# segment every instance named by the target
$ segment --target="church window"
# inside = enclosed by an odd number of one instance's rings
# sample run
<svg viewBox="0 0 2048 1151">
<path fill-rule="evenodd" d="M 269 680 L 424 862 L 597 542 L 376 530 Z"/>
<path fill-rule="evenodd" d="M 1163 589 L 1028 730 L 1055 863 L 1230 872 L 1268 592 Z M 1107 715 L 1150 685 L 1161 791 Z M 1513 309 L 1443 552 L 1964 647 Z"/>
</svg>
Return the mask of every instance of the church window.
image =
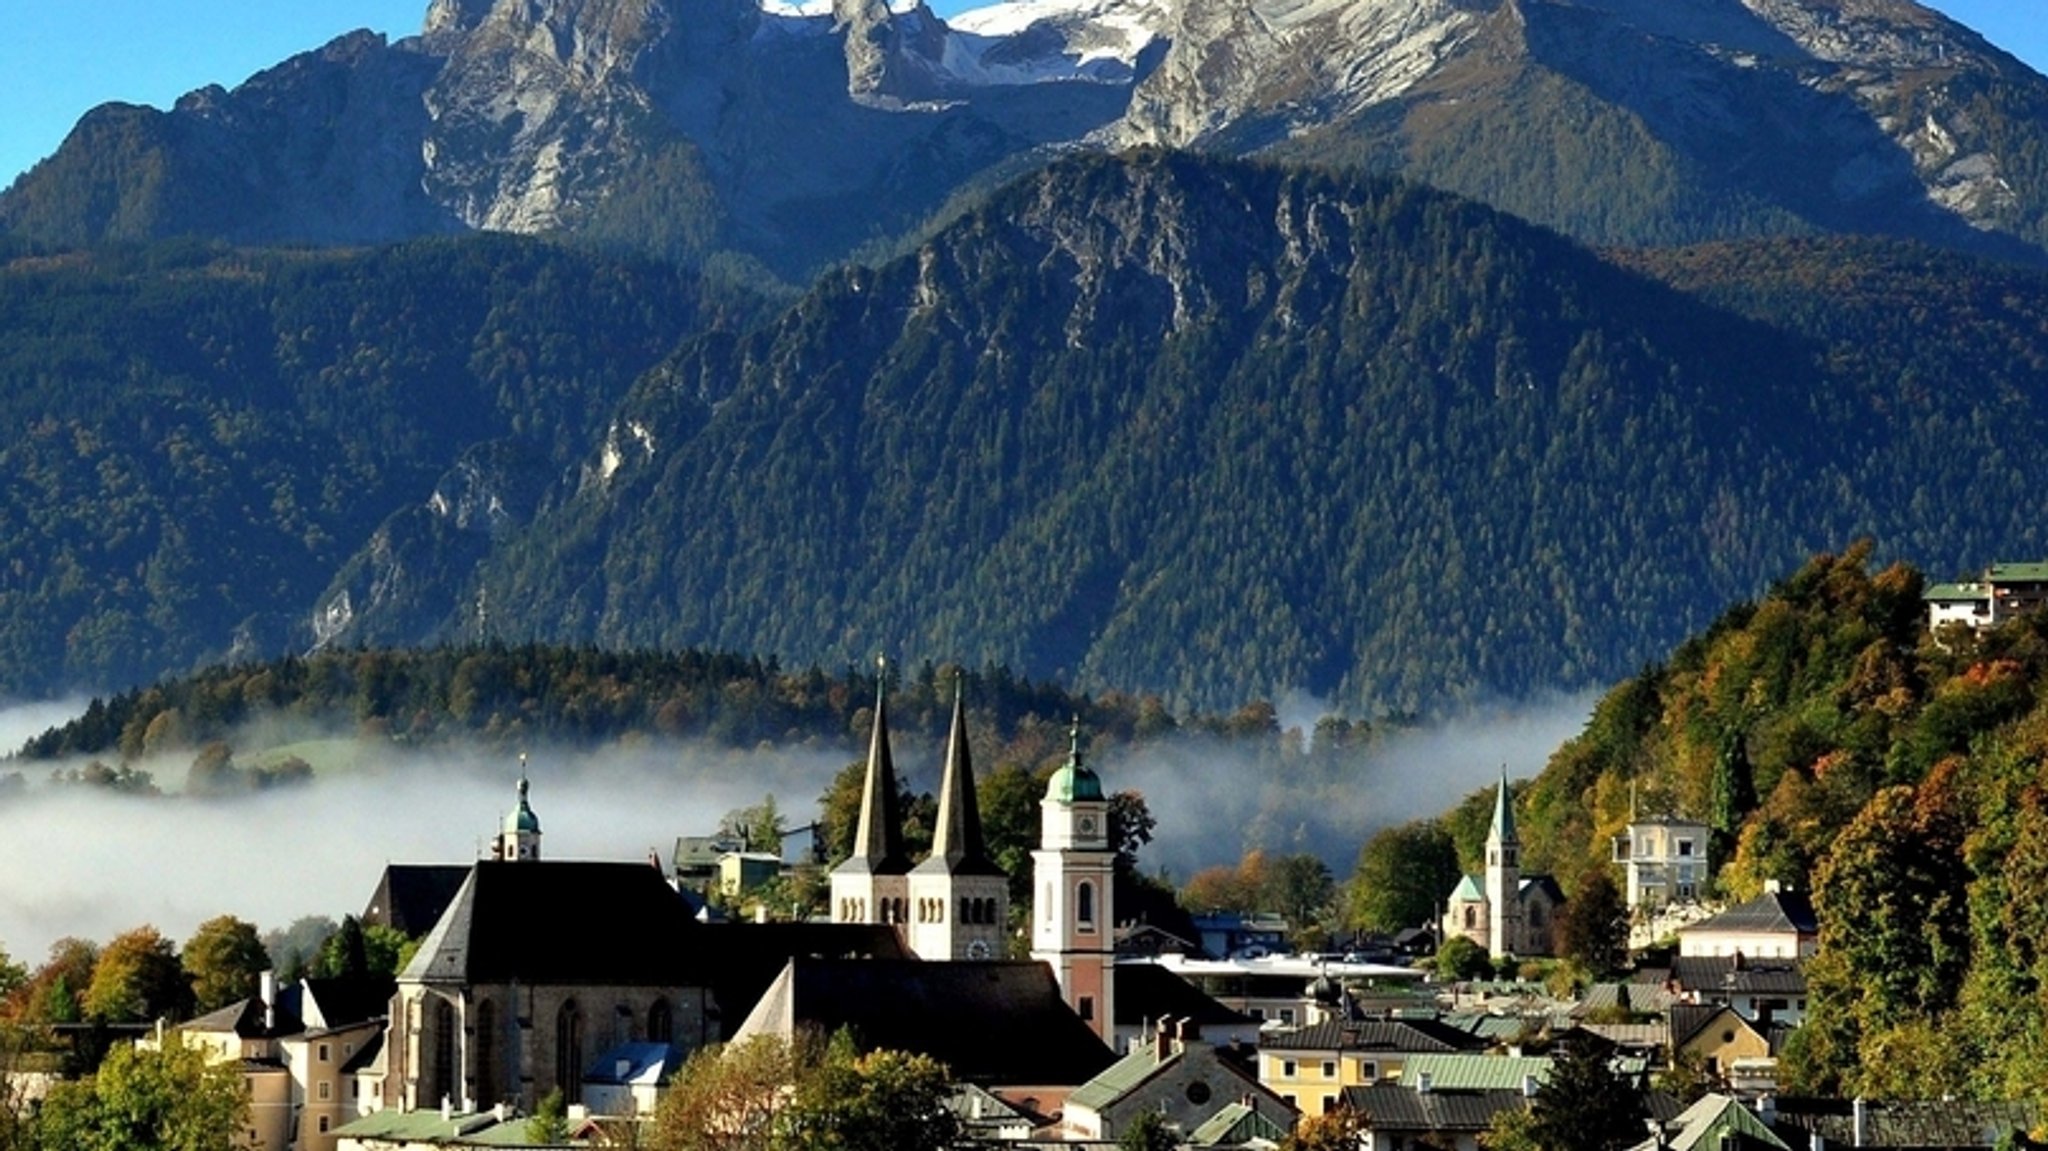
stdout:
<svg viewBox="0 0 2048 1151">
<path fill-rule="evenodd" d="M 649 1009 L 647 1029 L 649 1042 L 657 1043 L 672 1043 L 674 1027 L 672 1010 L 666 998 L 657 998 Z"/>
<path fill-rule="evenodd" d="M 573 999 L 562 1004 L 557 1013 L 556 1025 L 555 1078 L 565 1103 L 581 1103 L 582 1075 L 583 1068 L 584 1022 L 579 1006 Z"/>
<path fill-rule="evenodd" d="M 1095 918 L 1095 893 L 1092 883 L 1084 881 L 1076 887 L 1076 918 L 1079 928 L 1084 931 L 1093 931 Z"/>
<path fill-rule="evenodd" d="M 1469 904 L 1464 909 L 1464 926 L 1469 929 L 1474 929 L 1478 926 L 1477 919 L 1477 908 Z"/>
<path fill-rule="evenodd" d="M 455 1095 L 454 1068 L 456 1050 L 454 1013 L 451 1005 L 445 1000 L 437 1000 L 433 1015 L 434 1022 L 431 1040 L 434 1057 L 429 1103 L 436 1106 L 444 1098 L 453 1099 Z"/>
</svg>

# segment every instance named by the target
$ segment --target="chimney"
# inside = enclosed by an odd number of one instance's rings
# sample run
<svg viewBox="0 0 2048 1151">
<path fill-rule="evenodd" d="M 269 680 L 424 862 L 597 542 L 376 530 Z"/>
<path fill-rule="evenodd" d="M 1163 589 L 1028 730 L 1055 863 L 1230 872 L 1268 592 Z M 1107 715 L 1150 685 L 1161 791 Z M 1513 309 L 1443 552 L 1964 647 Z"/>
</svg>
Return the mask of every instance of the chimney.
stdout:
<svg viewBox="0 0 2048 1151">
<path fill-rule="evenodd" d="M 1177 1049 L 1184 1049 L 1189 1044 L 1199 1039 L 1201 1030 L 1199 1022 L 1191 1017 L 1186 1017 L 1179 1021 L 1177 1032 L 1178 1038 Z"/>
<path fill-rule="evenodd" d="M 1866 1101 L 1860 1096 L 1853 1101 L 1853 1147 L 1864 1147 L 1869 1145 L 1869 1116 Z"/>
<path fill-rule="evenodd" d="M 1170 1016 L 1161 1018 L 1155 1026 L 1154 1051 L 1155 1061 L 1164 1062 L 1170 1053 L 1170 1043 L 1173 1033 L 1173 1021 Z"/>
<path fill-rule="evenodd" d="M 1768 1126 L 1775 1125 L 1777 1118 L 1777 1104 L 1775 1096 L 1770 1094 L 1765 1094 L 1756 1099 L 1756 1109 L 1759 1120 Z"/>
<path fill-rule="evenodd" d="M 277 990 L 276 975 L 273 970 L 263 970 L 259 976 L 259 997 L 264 1009 L 264 1028 L 266 1033 L 276 1031 L 276 1010 Z"/>
<path fill-rule="evenodd" d="M 496 1122 L 501 1124 L 506 1122 L 509 1118 L 509 1110 L 506 1104 L 501 1101 L 493 1106 L 492 1111 L 493 1118 Z"/>
<path fill-rule="evenodd" d="M 453 1108 L 452 1101 L 449 1095 L 445 1094 L 441 1097 L 440 1110 L 440 1115 L 443 1122 L 453 1121 Z"/>
<path fill-rule="evenodd" d="M 1423 1071 L 1418 1073 L 1415 1082 L 1415 1089 L 1418 1094 L 1430 1094 L 1433 1085 L 1431 1072 Z"/>
<path fill-rule="evenodd" d="M 1769 895 L 1780 894 L 1784 888 L 1778 879 L 1766 879 L 1763 884 L 1763 893 Z"/>
<path fill-rule="evenodd" d="M 1522 1078 L 1521 1090 L 1524 1098 L 1534 1099 L 1538 1092 L 1538 1084 L 1536 1076 L 1532 1073 L 1525 1073 Z"/>
</svg>

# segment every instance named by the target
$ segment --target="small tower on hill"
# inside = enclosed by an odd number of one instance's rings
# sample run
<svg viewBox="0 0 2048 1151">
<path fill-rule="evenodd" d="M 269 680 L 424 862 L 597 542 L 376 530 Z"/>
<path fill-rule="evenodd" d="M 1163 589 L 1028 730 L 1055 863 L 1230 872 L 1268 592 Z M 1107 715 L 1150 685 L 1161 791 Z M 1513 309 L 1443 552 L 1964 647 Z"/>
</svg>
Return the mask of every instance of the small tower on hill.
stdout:
<svg viewBox="0 0 2048 1151">
<path fill-rule="evenodd" d="M 1113 995 L 1114 941 L 1113 877 L 1115 853 L 1109 837 L 1107 800 L 1099 777 L 1083 763 L 1077 719 L 1072 730 L 1069 760 L 1051 776 L 1042 803 L 1042 847 L 1033 853 L 1037 904 L 1032 915 L 1032 957 L 1050 965 L 1067 1003 L 1107 1042 L 1113 1043 L 1115 1022 Z"/>
<path fill-rule="evenodd" d="M 831 918 L 834 923 L 904 924 L 908 921 L 910 864 L 902 843 L 897 778 L 893 767 L 886 707 L 886 666 L 878 679 L 876 704 L 862 800 L 852 855 L 833 870 L 830 877 Z"/>
<path fill-rule="evenodd" d="M 910 872 L 908 886 L 910 901 L 910 949 L 926 960 L 1003 959 L 1009 893 L 1007 876 L 987 855 L 980 818 L 965 720 L 962 685 L 956 676 L 953 715 L 940 788 L 936 832 L 930 855 Z"/>
</svg>

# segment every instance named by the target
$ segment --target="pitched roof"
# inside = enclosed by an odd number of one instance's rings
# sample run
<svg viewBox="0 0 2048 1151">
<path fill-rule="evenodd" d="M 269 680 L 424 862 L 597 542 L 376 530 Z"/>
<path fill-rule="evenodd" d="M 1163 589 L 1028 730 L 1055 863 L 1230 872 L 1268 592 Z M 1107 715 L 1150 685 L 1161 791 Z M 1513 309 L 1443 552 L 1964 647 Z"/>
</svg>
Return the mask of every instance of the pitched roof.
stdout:
<svg viewBox="0 0 2048 1151">
<path fill-rule="evenodd" d="M 339 1029 L 387 1016 L 396 987 L 395 979 L 385 976 L 362 975 L 325 978 L 308 978 L 301 981 L 300 1013 L 308 1027 Z"/>
<path fill-rule="evenodd" d="M 1365 1128 L 1376 1133 L 1395 1132 L 1479 1132 L 1488 1130 L 1497 1114 L 1527 1109 L 1528 1100 L 1520 1089 L 1448 1090 L 1435 1089 L 1425 1092 L 1398 1083 L 1343 1088 L 1342 1103 L 1359 1114 Z"/>
<path fill-rule="evenodd" d="M 1162 1048 L 1160 1044 L 1140 1042 L 1128 1053 L 1075 1089 L 1068 1097 L 1068 1107 L 1081 1106 L 1100 1112 L 1128 1096 L 1164 1070 L 1184 1060 L 1201 1060 L 1243 1081 L 1246 1090 L 1262 1094 L 1279 1103 L 1278 1096 L 1259 1082 L 1252 1070 L 1225 1056 L 1222 1050 L 1199 1041 L 1170 1043 Z"/>
<path fill-rule="evenodd" d="M 889 1048 L 925 1054 L 947 1064 L 957 1079 L 981 1084 L 1055 1086 L 1081 1082 L 1114 1062 L 1113 1053 L 1064 1001 L 1047 965 L 1031 961 L 942 962 L 906 960 L 840 960 L 793 957 L 735 1034 L 735 1042 L 760 1034 L 793 1035 L 803 1028 L 831 1033 L 846 1028 L 863 1049 Z"/>
<path fill-rule="evenodd" d="M 721 923 L 703 925 L 699 937 L 713 995 L 721 1010 L 721 1038 L 730 1039 L 793 958 L 903 960 L 912 958 L 897 927 L 873 924 L 778 923 Z"/>
<path fill-rule="evenodd" d="M 1261 1035 L 1261 1050 L 1386 1052 L 1411 1054 L 1463 1052 L 1481 1048 L 1485 1043 L 1469 1032 L 1437 1021 L 1419 1019 L 1350 1021 L 1327 1019 L 1316 1024 L 1288 1031 L 1279 1031 Z"/>
<path fill-rule="evenodd" d="M 1669 1010 L 1670 1037 L 1674 1047 L 1682 1047 L 1721 1021 L 1724 1014 L 1730 1021 L 1721 1024 L 1733 1029 L 1754 1031 L 1753 1026 L 1732 1008 L 1722 1005 L 1675 1004 Z"/>
<path fill-rule="evenodd" d="M 628 1042 L 613 1047 L 599 1054 L 590 1064 L 583 1077 L 583 1082 L 619 1086 L 638 1084 L 654 1086 L 666 1084 L 683 1063 L 683 1053 L 671 1044 L 655 1042 Z"/>
<path fill-rule="evenodd" d="M 852 855 L 833 870 L 849 874 L 906 875 L 912 867 L 902 842 L 897 780 L 893 765 L 886 707 L 886 675 L 878 677 L 876 702 L 861 803 Z"/>
<path fill-rule="evenodd" d="M 1707 1094 L 1665 1124 L 1666 1134 L 1663 1140 L 1648 1140 L 1630 1151 L 1716 1151 L 1723 1146 L 1741 1146 L 1792 1151 L 1790 1147 L 1739 1101 L 1726 1095 Z"/>
<path fill-rule="evenodd" d="M 1479 877 L 1468 874 L 1461 877 L 1461 880 L 1449 899 L 1454 902 L 1460 901 L 1483 902 L 1486 897 Z"/>
<path fill-rule="evenodd" d="M 1687 992 L 1717 992 L 1794 997 L 1806 994 L 1807 986 L 1802 962 L 1786 960 L 1753 960 L 1731 956 L 1679 957 L 1673 960 L 1669 975 L 1669 980 Z"/>
<path fill-rule="evenodd" d="M 1199 1147 L 1237 1147 L 1260 1141 L 1279 1144 L 1290 1134 L 1284 1127 L 1244 1103 L 1234 1102 L 1223 1107 L 1189 1134 L 1186 1143 Z"/>
<path fill-rule="evenodd" d="M 1409 1059 L 1402 1065 L 1402 1080 L 1411 1091 L 1425 1073 L 1429 1075 L 1433 1091 L 1520 1090 L 1526 1078 L 1533 1077 L 1539 1084 L 1548 1078 L 1553 1063 L 1549 1057 L 1473 1054 L 1423 1054 Z"/>
<path fill-rule="evenodd" d="M 917 872 L 956 875 L 1005 876 L 1005 872 L 988 857 L 984 841 L 965 723 L 962 689 L 956 680 L 952 723 L 943 767 L 934 840 L 929 856 L 913 870 Z"/>
<path fill-rule="evenodd" d="M 1680 935 L 1714 932 L 1753 934 L 1794 932 L 1807 935 L 1818 934 L 1818 925 L 1811 902 L 1803 892 L 1767 892 L 1745 903 L 1679 929 Z"/>
<path fill-rule="evenodd" d="M 400 977 L 402 982 L 481 984 L 501 983 L 678 986 L 698 982 L 703 964 L 697 941 L 703 929 L 655 867 L 633 863 L 483 860 L 474 864 L 456 897 Z"/>
<path fill-rule="evenodd" d="M 414 939 L 432 929 L 468 875 L 469 865 L 391 864 L 386 867 L 360 919 L 364 926 L 377 925 L 390 927 Z"/>
<path fill-rule="evenodd" d="M 1659 1012 L 1667 1010 L 1680 997 L 1661 985 L 1609 982 L 1595 984 L 1587 988 L 1571 1011 L 1572 1016 L 1580 1017 L 1597 1011 L 1622 1008 L 1637 1012 Z"/>
<path fill-rule="evenodd" d="M 1169 969 L 1156 964 L 1120 964 L 1115 971 L 1114 1021 L 1120 1025 L 1148 1025 L 1167 1018 L 1190 1019 L 1202 1027 L 1247 1025 L 1255 1022 L 1252 1017 L 1225 1005 Z"/>
<path fill-rule="evenodd" d="M 2007 1133 L 2028 1131 L 2043 1122 L 2044 1110 L 2033 1103 L 1946 1100 L 1938 1101 L 1874 1101 L 1866 1103 L 1866 1137 L 1859 1145 L 1876 1148 L 1991 1148 Z M 1856 1146 L 1854 1104 L 1847 1100 L 1781 1097 L 1774 1101 L 1776 1115 L 1773 1127 L 1795 1146 L 1812 1134 L 1819 1134 L 1830 1146 Z"/>
</svg>

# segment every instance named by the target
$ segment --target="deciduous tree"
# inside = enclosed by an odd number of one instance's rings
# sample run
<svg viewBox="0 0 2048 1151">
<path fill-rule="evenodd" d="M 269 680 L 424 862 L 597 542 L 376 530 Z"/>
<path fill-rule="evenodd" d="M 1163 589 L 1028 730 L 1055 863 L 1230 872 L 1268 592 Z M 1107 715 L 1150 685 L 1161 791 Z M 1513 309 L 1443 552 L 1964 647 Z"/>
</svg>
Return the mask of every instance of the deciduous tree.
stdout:
<svg viewBox="0 0 2048 1151">
<path fill-rule="evenodd" d="M 191 989 L 194 1010 L 202 1014 L 256 994 L 259 974 L 270 967 L 270 959 L 253 924 L 225 914 L 202 923 L 182 950 L 181 961 Z"/>
<path fill-rule="evenodd" d="M 1435 917 L 1440 903 L 1460 878 L 1455 845 L 1439 820 L 1423 820 L 1383 830 L 1372 837 L 1363 848 L 1349 886 L 1349 921 L 1354 928 L 1389 933 L 1429 924 Z"/>
<path fill-rule="evenodd" d="M 167 1034 L 163 1048 L 152 1050 L 124 1044 L 116 1047 L 94 1075 L 82 1080 L 57 1084 L 44 1102 L 36 1124 L 37 1147 L 73 1151 L 236 1151 L 247 1128 L 249 1099 L 244 1080 L 234 1064 L 209 1065 L 197 1049 L 184 1046 L 175 1032 Z"/>
<path fill-rule="evenodd" d="M 189 1007 L 190 993 L 173 944 L 152 926 L 144 926 L 115 937 L 101 953 L 81 1005 L 87 1018 L 105 1022 L 147 1021 L 160 1018 L 182 1019 Z"/>
</svg>

